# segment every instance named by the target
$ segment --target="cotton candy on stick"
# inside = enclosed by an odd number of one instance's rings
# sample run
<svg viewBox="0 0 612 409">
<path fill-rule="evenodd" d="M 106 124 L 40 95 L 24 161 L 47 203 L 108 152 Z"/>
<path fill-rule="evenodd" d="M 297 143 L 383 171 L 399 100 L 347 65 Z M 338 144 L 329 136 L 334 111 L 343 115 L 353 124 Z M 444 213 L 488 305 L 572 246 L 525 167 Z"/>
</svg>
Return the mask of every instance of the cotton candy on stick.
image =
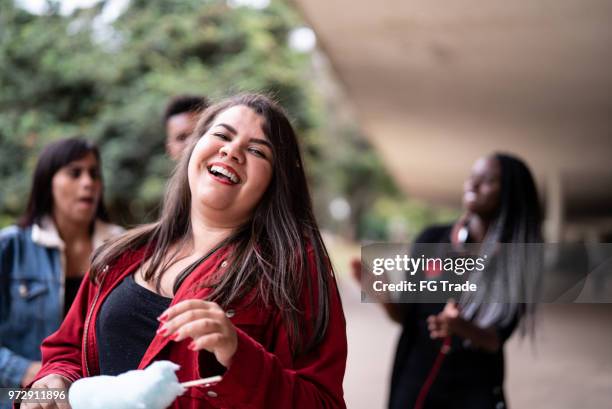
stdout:
<svg viewBox="0 0 612 409">
<path fill-rule="evenodd" d="M 69 391 L 69 401 L 72 409 L 166 409 L 179 396 L 183 394 L 187 387 L 219 381 L 222 377 L 215 377 L 192 381 L 180 384 L 175 373 L 179 366 L 169 361 L 157 361 L 144 370 L 132 370 L 116 376 L 98 376 L 81 379 L 73 383 Z"/>
</svg>

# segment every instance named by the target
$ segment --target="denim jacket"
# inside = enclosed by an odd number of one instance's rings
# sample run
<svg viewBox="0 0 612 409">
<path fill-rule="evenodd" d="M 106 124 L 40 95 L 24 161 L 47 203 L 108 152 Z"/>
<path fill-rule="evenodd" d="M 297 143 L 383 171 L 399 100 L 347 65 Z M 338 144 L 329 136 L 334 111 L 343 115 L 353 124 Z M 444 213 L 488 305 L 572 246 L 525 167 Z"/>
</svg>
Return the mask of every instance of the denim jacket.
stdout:
<svg viewBox="0 0 612 409">
<path fill-rule="evenodd" d="M 63 319 L 64 303 L 65 258 L 64 245 L 51 218 L 47 217 L 39 223 L 26 228 L 11 226 L 0 230 L 0 387 L 18 387 L 30 363 L 41 360 L 40 345 L 42 340 L 58 329 Z M 107 239 L 122 232 L 123 228 L 97 220 L 94 227 L 93 248 L 98 247 Z"/>
</svg>

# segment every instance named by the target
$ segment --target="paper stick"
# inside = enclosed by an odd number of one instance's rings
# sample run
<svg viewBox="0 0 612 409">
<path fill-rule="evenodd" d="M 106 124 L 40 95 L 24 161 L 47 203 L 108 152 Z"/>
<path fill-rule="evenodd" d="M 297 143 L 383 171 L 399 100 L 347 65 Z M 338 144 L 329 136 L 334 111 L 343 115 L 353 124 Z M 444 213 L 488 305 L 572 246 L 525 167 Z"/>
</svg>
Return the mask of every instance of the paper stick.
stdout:
<svg viewBox="0 0 612 409">
<path fill-rule="evenodd" d="M 218 382 L 222 380 L 222 376 L 216 375 L 218 376 L 214 376 L 196 380 L 181 383 L 180 385 L 186 388 L 205 384 L 214 383 Z"/>
</svg>

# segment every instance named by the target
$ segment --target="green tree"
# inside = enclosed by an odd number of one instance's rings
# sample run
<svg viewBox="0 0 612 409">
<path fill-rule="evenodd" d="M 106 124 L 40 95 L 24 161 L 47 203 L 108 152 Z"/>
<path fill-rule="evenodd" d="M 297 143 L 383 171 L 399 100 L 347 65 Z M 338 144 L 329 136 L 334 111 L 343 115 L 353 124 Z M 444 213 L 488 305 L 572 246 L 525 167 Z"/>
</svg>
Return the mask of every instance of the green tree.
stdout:
<svg viewBox="0 0 612 409">
<path fill-rule="evenodd" d="M 352 238 L 386 239 L 391 221 L 402 219 L 412 227 L 438 219 L 438 213 L 424 210 L 424 206 L 406 200 L 397 189 L 378 158 L 352 121 L 338 120 L 336 109 L 321 89 L 329 78 L 322 78 L 309 53 L 299 53 L 287 47 L 290 30 L 303 24 L 298 15 L 284 2 L 277 0 L 261 11 L 245 7 L 233 8 L 219 0 L 131 0 L 127 8 L 114 20 L 107 19 L 107 2 L 103 1 L 92 7 L 76 10 L 69 15 L 60 14 L 60 1 L 50 1 L 46 14 L 35 15 L 15 6 L 12 0 L 0 0 L 0 227 L 9 224 L 23 211 L 37 154 L 44 145 L 59 138 L 80 135 L 97 142 L 101 149 L 104 167 L 106 201 L 114 220 L 128 226 L 155 218 L 164 187 L 173 165 L 164 153 L 164 133 L 161 116 L 168 97 L 183 93 L 199 93 L 214 99 L 241 91 L 265 92 L 276 97 L 289 113 L 300 135 L 318 216 L 323 225 Z M 341 222 L 331 219 L 328 210 L 329 202 L 336 197 L 344 197 L 351 205 L 350 219 Z"/>
<path fill-rule="evenodd" d="M 103 24 L 104 1 L 93 8 L 77 10 L 67 16 L 60 14 L 57 1 L 45 15 L 33 15 L 14 6 L 12 1 L 3 0 L 0 27 L 0 173 L 1 180 L 0 209 L 3 225 L 22 211 L 29 186 L 29 176 L 40 148 L 51 141 L 62 137 L 81 135 L 96 141 L 102 149 L 107 203 L 116 220 L 129 224 L 149 219 L 155 216 L 158 203 L 172 165 L 164 154 L 161 114 L 168 97 L 182 93 L 199 93 L 214 98 L 241 91 L 261 91 L 274 95 L 292 116 L 301 135 L 308 135 L 317 121 L 316 97 L 306 80 L 310 66 L 308 56 L 289 49 L 286 39 L 290 30 L 301 23 L 297 15 L 282 2 L 274 2 L 263 11 L 244 7 L 230 8 L 225 2 L 194 0 L 132 0 L 127 9 L 114 22 Z"/>
</svg>

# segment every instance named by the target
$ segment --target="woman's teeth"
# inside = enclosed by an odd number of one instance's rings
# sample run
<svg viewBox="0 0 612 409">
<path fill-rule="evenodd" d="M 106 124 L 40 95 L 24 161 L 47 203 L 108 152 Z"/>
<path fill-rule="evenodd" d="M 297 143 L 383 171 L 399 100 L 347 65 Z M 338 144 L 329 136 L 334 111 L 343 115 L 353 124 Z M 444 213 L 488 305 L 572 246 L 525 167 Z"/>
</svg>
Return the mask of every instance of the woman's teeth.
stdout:
<svg viewBox="0 0 612 409">
<path fill-rule="evenodd" d="M 230 180 L 233 183 L 237 183 L 239 182 L 239 178 L 234 173 L 223 167 L 216 165 L 214 165 L 210 167 L 209 171 L 214 174 L 217 175 L 223 176 Z"/>
</svg>

